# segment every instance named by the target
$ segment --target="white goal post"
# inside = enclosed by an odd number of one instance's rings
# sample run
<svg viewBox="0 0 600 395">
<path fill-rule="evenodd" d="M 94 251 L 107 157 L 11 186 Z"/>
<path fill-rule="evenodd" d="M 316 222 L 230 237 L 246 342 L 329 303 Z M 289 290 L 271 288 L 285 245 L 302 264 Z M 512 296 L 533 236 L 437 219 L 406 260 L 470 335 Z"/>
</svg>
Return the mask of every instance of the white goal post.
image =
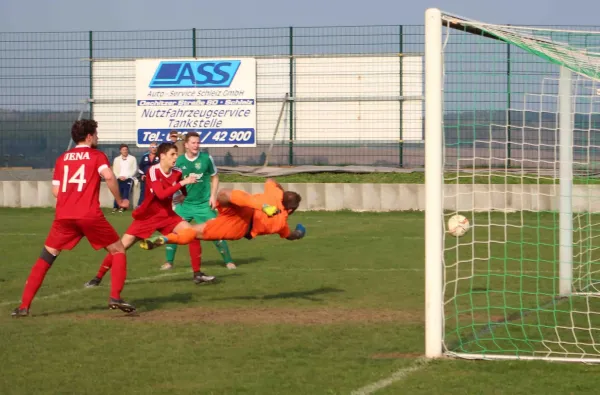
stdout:
<svg viewBox="0 0 600 395">
<path fill-rule="evenodd" d="M 596 182 L 600 160 L 600 32 L 511 26 L 484 23 L 457 16 L 432 8 L 425 12 L 425 173 L 426 177 L 425 246 L 426 293 L 425 300 L 426 357 L 454 356 L 470 359 L 531 359 L 600 362 L 600 214 L 600 183 Z M 446 231 L 447 219 L 460 213 L 471 221 L 471 230 L 462 237 L 452 237 Z"/>
</svg>

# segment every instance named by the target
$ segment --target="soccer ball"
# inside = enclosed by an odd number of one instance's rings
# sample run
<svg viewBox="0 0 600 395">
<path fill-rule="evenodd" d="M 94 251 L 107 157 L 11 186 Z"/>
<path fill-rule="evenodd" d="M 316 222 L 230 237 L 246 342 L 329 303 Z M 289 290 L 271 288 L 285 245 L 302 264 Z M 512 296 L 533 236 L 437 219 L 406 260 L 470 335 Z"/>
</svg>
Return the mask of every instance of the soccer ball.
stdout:
<svg viewBox="0 0 600 395">
<path fill-rule="evenodd" d="M 448 221 L 448 233 L 456 237 L 460 237 L 467 233 L 470 229 L 470 225 L 469 221 L 464 215 L 456 214 L 451 217 Z"/>
</svg>

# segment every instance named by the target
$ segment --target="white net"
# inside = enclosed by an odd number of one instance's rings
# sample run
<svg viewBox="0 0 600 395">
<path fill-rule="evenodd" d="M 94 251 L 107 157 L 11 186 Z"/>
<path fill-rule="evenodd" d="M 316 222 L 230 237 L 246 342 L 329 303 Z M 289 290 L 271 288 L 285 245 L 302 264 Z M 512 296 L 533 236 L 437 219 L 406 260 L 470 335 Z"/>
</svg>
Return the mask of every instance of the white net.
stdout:
<svg viewBox="0 0 600 395">
<path fill-rule="evenodd" d="M 444 233 L 443 341 L 446 353 L 465 357 L 546 358 L 600 362 L 600 200 L 600 183 L 597 177 L 600 161 L 600 59 L 595 51 L 600 45 L 600 35 L 596 33 L 490 25 L 446 15 L 443 19 L 443 105 L 444 225 L 455 214 L 465 215 L 471 223 L 471 230 L 460 238 Z"/>
<path fill-rule="evenodd" d="M 444 14 L 444 24 L 448 27 L 452 26 L 461 28 L 465 31 L 477 31 L 477 34 L 488 35 L 516 46 L 549 62 L 565 66 L 575 72 L 597 81 L 600 77 L 600 51 L 595 38 L 596 32 L 516 26 L 509 26 L 489 24 Z"/>
</svg>

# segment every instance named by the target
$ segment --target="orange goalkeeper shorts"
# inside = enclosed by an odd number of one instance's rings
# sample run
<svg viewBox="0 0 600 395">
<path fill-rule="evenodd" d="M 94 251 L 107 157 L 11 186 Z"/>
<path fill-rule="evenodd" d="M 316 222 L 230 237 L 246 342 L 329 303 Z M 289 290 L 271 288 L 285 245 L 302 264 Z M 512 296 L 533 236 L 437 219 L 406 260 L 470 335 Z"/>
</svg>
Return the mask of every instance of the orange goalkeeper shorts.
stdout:
<svg viewBox="0 0 600 395">
<path fill-rule="evenodd" d="M 202 235 L 202 240 L 216 241 L 219 240 L 238 240 L 243 238 L 250 233 L 254 211 L 252 208 L 232 206 L 233 207 L 218 207 L 219 213 L 217 217 L 206 222 Z"/>
</svg>

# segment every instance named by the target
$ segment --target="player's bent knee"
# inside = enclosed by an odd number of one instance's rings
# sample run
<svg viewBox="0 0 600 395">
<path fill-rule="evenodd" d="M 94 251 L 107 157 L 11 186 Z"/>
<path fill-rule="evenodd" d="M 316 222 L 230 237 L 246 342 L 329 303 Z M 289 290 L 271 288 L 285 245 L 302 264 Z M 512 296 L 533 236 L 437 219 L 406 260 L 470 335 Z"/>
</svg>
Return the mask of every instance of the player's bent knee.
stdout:
<svg viewBox="0 0 600 395">
<path fill-rule="evenodd" d="M 120 241 L 121 244 L 123 248 L 123 252 L 128 249 L 136 242 L 137 238 L 138 237 L 125 233 L 122 237 Z"/>
<path fill-rule="evenodd" d="M 119 253 L 125 253 L 125 248 L 121 240 L 118 241 L 106 247 L 106 249 L 109 253 L 113 255 Z"/>
<path fill-rule="evenodd" d="M 60 251 L 59 251 L 55 249 L 44 246 L 41 253 L 40 254 L 40 258 L 50 265 L 54 264 L 53 263 L 56 259 Z"/>
</svg>

